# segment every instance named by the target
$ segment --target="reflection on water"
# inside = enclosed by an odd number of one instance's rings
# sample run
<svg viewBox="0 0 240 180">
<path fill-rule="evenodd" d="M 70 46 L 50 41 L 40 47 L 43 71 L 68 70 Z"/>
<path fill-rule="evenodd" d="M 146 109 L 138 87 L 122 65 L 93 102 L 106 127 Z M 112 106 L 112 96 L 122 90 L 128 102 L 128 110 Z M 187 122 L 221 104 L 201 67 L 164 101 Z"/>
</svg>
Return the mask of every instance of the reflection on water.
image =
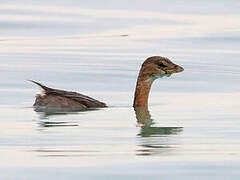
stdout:
<svg viewBox="0 0 240 180">
<path fill-rule="evenodd" d="M 144 108 L 139 107 L 135 108 L 134 108 L 137 121 L 137 126 L 141 127 L 142 126 L 150 127 L 153 123 L 153 119 L 152 121 L 151 116 L 149 112 L 148 108 Z"/>
<path fill-rule="evenodd" d="M 64 115 L 77 114 L 77 112 L 65 112 L 67 111 L 63 112 L 57 112 L 50 111 L 46 112 L 37 112 L 39 116 L 40 119 L 47 119 L 52 116 L 59 116 Z"/>
<path fill-rule="evenodd" d="M 47 128 L 50 127 L 62 127 L 73 126 L 77 126 L 79 125 L 75 122 L 70 121 L 72 120 L 62 121 L 54 121 L 50 118 L 53 117 L 60 116 L 64 116 L 73 114 L 77 114 L 77 112 L 69 112 L 63 111 L 65 112 L 53 111 L 47 111 L 43 112 L 37 112 L 39 118 L 38 123 L 42 128 L 47 127 Z"/>
<path fill-rule="evenodd" d="M 56 109 L 49 109 L 49 107 L 47 111 L 39 112 L 37 112 L 38 116 L 38 123 L 40 126 L 41 127 L 61 127 L 74 126 L 78 126 L 78 124 L 76 121 L 72 121 L 72 120 L 68 118 L 68 119 L 63 121 L 59 121 L 57 117 L 59 116 L 63 116 L 63 118 L 65 118 L 69 115 L 79 115 L 82 113 L 88 112 L 91 111 L 97 111 L 101 110 L 97 108 L 86 109 L 88 110 L 70 111 L 69 109 L 69 111 L 65 109 L 65 111 L 56 111 Z M 54 117 L 54 121 L 53 119 Z"/>
<path fill-rule="evenodd" d="M 139 134 L 138 135 L 142 137 L 153 137 L 153 136 L 155 137 L 165 135 L 176 135 L 181 132 L 183 131 L 183 127 L 152 127 L 144 126 L 140 128 L 142 129 L 141 130 Z"/>
<path fill-rule="evenodd" d="M 239 178 L 240 152 L 239 134 L 240 125 L 239 116 L 240 96 L 239 39 L 240 35 L 239 6 L 234 0 L 229 0 L 224 4 L 217 1 L 191 1 L 187 0 L 179 1 L 126 1 L 86 1 L 45 1 L 15 0 L 0 4 L 0 90 L 1 94 L 0 107 L 0 152 L 1 156 L 0 167 L 4 172 L 0 174 L 0 179 L 16 179 L 20 180 L 31 179 L 98 179 L 148 179 L 175 179 L 180 178 L 186 180 L 195 178 L 221 180 Z M 28 78 L 50 83 L 59 88 L 80 92 L 104 101 L 114 107 L 99 111 L 70 113 L 35 113 L 31 108 L 21 108 L 31 105 L 34 100 L 35 88 L 24 81 Z M 186 68 L 186 72 L 154 84 L 150 106 L 152 118 L 148 110 L 136 111 L 137 127 L 134 113 L 130 107 L 138 70 L 143 60 L 152 55 L 160 55 L 168 57 Z"/>
<path fill-rule="evenodd" d="M 159 127 L 153 126 L 154 124 L 154 120 L 152 119 L 148 109 L 146 108 L 134 108 L 136 116 L 137 121 L 137 125 L 141 128 L 139 133 L 136 135 L 140 137 L 140 139 L 139 146 L 143 148 L 139 149 L 138 148 L 136 155 L 140 155 L 144 156 L 148 155 L 157 155 L 160 153 L 167 153 L 173 150 L 174 146 L 171 144 L 172 138 L 171 140 L 171 135 L 177 135 L 181 132 L 183 131 L 183 127 Z M 178 144 L 178 142 L 174 142 L 174 145 Z"/>
<path fill-rule="evenodd" d="M 67 121 L 68 122 L 59 122 L 45 121 L 40 121 L 39 124 L 41 127 L 59 127 L 74 126 L 78 126 L 78 124 Z"/>
<path fill-rule="evenodd" d="M 37 112 L 38 116 L 39 122 L 40 127 L 61 127 L 74 126 L 78 126 L 78 123 L 76 122 L 71 121 L 71 119 L 68 119 L 64 121 L 59 121 L 57 117 L 60 116 L 65 116 L 67 117 L 69 115 L 78 115 L 78 114 L 90 111 L 97 111 L 100 109 L 95 108 L 84 110 L 75 111 L 71 111 L 66 109 L 64 111 L 56 110 L 58 109 L 49 108 L 45 108 L 45 111 L 39 112 Z M 53 121 L 52 119 L 54 118 L 55 120 Z"/>
<path fill-rule="evenodd" d="M 73 110 L 70 108 L 60 108 L 45 106 L 39 106 L 37 107 L 33 107 L 36 112 L 40 115 L 40 119 L 43 119 L 48 117 L 51 116 L 61 115 L 76 114 L 80 112 L 95 111 L 100 110 L 100 108 L 95 108 L 83 109 L 83 110 L 81 109 Z"/>
<path fill-rule="evenodd" d="M 99 151 L 93 150 L 85 150 L 69 149 L 70 150 L 64 149 L 66 150 L 60 149 L 62 150 L 58 149 L 36 149 L 38 150 L 34 150 L 34 152 L 40 153 L 39 157 L 75 157 L 90 156 L 90 155 L 92 156 L 97 155 L 95 154 L 99 153 Z"/>
</svg>

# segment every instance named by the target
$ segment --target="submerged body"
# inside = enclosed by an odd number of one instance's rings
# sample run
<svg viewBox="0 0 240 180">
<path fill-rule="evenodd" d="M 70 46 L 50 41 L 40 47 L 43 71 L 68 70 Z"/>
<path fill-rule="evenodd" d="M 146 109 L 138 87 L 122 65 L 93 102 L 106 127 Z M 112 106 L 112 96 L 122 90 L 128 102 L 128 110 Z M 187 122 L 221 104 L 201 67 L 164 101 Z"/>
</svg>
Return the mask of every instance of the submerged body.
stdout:
<svg viewBox="0 0 240 180">
<path fill-rule="evenodd" d="M 40 86 L 44 91 L 44 95 L 37 95 L 34 105 L 35 111 L 59 111 L 57 112 L 66 111 L 74 111 L 85 110 L 93 108 L 100 108 L 107 107 L 106 104 L 88 96 L 76 92 L 66 91 L 60 90 L 47 87 L 35 81 L 29 80 L 32 82 Z M 156 79 L 160 77 L 166 76 L 170 76 L 171 74 L 183 71 L 183 68 L 173 63 L 168 59 L 163 57 L 157 56 L 153 56 L 144 61 L 140 70 L 138 78 L 135 92 L 133 108 L 138 109 L 138 113 L 141 108 L 143 112 L 148 112 L 148 99 L 152 83 Z"/>
<path fill-rule="evenodd" d="M 32 82 L 38 85 L 44 90 L 44 94 L 42 95 L 38 94 L 36 97 L 35 103 L 33 105 L 35 109 L 35 111 L 63 111 L 74 111 L 85 110 L 93 108 L 99 108 L 106 107 L 106 104 L 88 96 L 75 92 L 60 90 L 47 87 L 35 81 L 29 80 Z"/>
</svg>

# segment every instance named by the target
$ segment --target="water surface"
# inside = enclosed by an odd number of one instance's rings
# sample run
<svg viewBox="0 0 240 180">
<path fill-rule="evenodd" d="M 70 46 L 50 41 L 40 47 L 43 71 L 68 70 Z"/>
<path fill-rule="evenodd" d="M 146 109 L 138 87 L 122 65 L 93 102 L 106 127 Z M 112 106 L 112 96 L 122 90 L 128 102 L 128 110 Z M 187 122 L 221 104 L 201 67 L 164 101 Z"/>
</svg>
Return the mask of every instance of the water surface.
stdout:
<svg viewBox="0 0 240 180">
<path fill-rule="evenodd" d="M 178 179 L 237 179 L 239 175 L 240 155 L 240 144 L 239 140 L 240 116 L 239 54 L 240 25 L 239 2 L 234 0 L 226 1 L 133 1 L 109 1 L 105 0 L 100 3 L 96 1 L 44 1 L 38 2 L 27 0 L 1 2 L 0 11 L 0 118 L 0 147 L 1 158 L 0 165 L 1 179 L 109 179 Z M 166 56 L 185 68 L 184 72 L 154 82 L 150 98 L 149 110 L 152 119 L 149 127 L 136 127 L 137 121 L 132 105 L 134 90 L 138 71 L 144 59 L 153 55 Z M 40 114 L 33 111 L 32 106 L 35 94 L 39 92 L 36 86 L 25 80 L 34 79 L 52 87 L 78 91 L 106 102 L 110 108 L 69 114 L 53 115 Z"/>
</svg>

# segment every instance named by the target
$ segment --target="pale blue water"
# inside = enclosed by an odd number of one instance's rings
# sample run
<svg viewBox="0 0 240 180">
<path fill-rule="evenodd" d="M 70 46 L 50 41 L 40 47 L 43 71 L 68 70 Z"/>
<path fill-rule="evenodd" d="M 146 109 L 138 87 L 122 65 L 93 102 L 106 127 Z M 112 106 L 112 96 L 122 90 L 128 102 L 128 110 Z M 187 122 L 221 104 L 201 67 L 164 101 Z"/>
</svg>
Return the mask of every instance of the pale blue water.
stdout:
<svg viewBox="0 0 240 180">
<path fill-rule="evenodd" d="M 240 162 L 240 100 L 240 72 L 239 52 L 240 42 L 240 2 L 235 0 L 225 1 L 175 1 L 95 1 L 32 1 L 22 0 L 20 1 L 0 1 L 0 128 L 0 179 L 6 180 L 33 179 L 161 179 L 238 179 Z M 160 79 L 155 82 L 152 89 L 149 108 L 154 124 L 147 128 L 136 127 L 137 122 L 132 103 L 137 74 L 142 62 L 148 57 L 154 55 L 165 56 L 184 67 L 185 71 L 167 78 Z M 109 108 L 72 114 L 47 116 L 35 113 L 31 107 L 35 94 L 39 92 L 36 86 L 25 80 L 34 79 L 52 87 L 77 91 L 94 97 L 109 104 Z"/>
</svg>

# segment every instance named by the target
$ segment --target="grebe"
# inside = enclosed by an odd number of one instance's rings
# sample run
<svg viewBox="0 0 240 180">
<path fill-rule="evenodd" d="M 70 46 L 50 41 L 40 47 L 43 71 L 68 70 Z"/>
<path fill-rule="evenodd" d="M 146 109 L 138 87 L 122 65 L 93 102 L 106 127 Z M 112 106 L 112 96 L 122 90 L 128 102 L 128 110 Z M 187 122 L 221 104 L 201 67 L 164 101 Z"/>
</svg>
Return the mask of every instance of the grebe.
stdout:
<svg viewBox="0 0 240 180">
<path fill-rule="evenodd" d="M 107 107 L 106 104 L 90 97 L 76 92 L 66 91 L 50 88 L 43 85 L 33 80 L 28 80 L 40 86 L 44 91 L 44 95 L 36 95 L 36 99 L 33 105 L 36 111 L 48 111 L 51 109 L 57 111 L 72 111 L 85 110 L 93 108 L 100 108 Z M 168 59 L 164 57 L 158 56 L 153 56 L 146 59 L 142 65 L 138 78 L 135 93 L 133 106 L 135 109 L 140 108 L 148 109 L 148 98 L 151 86 L 154 80 L 160 77 L 169 76 L 174 73 L 180 72 L 184 70 L 183 68 L 173 63 Z"/>
</svg>

